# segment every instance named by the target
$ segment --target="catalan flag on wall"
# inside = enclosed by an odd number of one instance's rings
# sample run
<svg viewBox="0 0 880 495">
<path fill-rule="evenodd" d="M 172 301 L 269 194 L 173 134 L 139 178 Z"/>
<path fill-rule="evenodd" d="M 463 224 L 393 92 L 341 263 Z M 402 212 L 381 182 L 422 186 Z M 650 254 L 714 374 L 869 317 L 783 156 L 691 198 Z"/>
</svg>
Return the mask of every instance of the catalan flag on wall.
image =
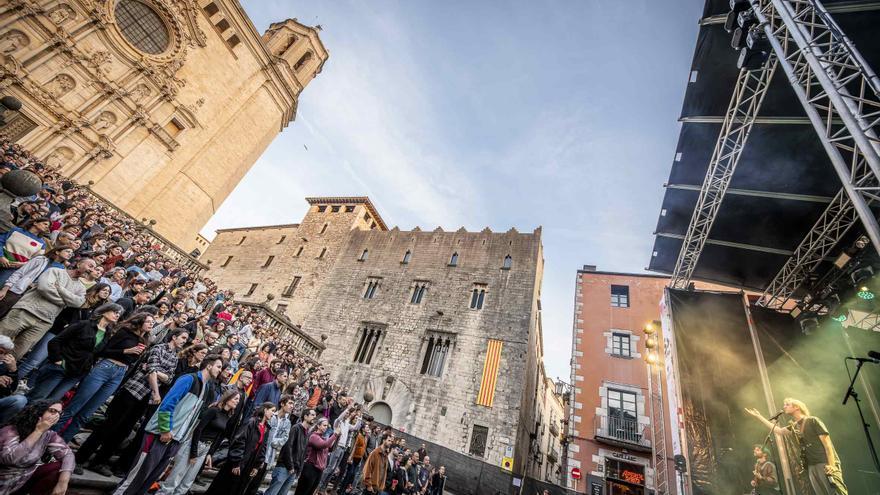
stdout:
<svg viewBox="0 0 880 495">
<path fill-rule="evenodd" d="M 492 408 L 499 369 L 501 352 L 503 342 L 499 340 L 495 340 L 489 339 L 482 375 L 480 389 L 477 397 L 476 404 Z"/>
</svg>

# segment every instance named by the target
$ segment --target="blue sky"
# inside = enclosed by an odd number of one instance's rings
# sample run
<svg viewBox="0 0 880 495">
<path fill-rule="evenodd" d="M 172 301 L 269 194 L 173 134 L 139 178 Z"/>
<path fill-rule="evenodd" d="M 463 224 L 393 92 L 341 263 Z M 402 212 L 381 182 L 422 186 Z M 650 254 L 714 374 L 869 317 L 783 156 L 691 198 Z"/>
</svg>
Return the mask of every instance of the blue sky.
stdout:
<svg viewBox="0 0 880 495">
<path fill-rule="evenodd" d="M 369 195 L 389 226 L 479 230 L 487 226 L 496 231 L 542 229 L 546 263 L 542 297 L 546 364 L 549 376 L 568 378 L 576 269 L 594 263 L 602 270 L 642 272 L 649 261 L 654 229 L 679 130 L 678 122 L 703 0 L 595 0 L 513 1 L 343 0 L 303 2 L 291 0 L 240 0 L 260 33 L 272 22 L 294 17 L 309 25 L 322 24 L 321 37 L 331 56 L 323 71 L 302 93 L 297 120 L 278 137 L 202 231 L 210 239 L 217 228 L 297 222 L 306 212 L 305 196 Z"/>
</svg>

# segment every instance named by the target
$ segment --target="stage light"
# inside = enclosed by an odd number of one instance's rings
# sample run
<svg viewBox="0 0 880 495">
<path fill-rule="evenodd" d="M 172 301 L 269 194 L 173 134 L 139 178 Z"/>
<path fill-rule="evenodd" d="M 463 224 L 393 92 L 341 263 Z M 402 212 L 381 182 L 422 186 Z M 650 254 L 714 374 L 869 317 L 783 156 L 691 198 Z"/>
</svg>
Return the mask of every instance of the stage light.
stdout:
<svg viewBox="0 0 880 495">
<path fill-rule="evenodd" d="M 769 51 L 751 49 L 746 47 L 741 49 L 737 64 L 738 69 L 744 69 L 750 71 L 758 70 L 762 67 L 769 57 Z"/>
<path fill-rule="evenodd" d="M 874 269 L 869 265 L 854 270 L 851 274 L 851 279 L 854 286 L 858 286 L 864 284 L 862 283 L 874 276 Z"/>
<path fill-rule="evenodd" d="M 657 347 L 658 343 L 656 337 L 652 335 L 649 335 L 647 339 L 645 341 L 645 347 L 649 349 L 653 349 L 653 348 Z"/>
<path fill-rule="evenodd" d="M 848 316 L 846 312 L 841 312 L 831 316 L 831 319 L 837 322 L 842 323 L 847 320 Z"/>
<path fill-rule="evenodd" d="M 649 322 L 650 323 L 646 323 L 644 329 L 644 333 L 648 335 L 654 334 L 656 330 L 653 325 L 653 324 Z"/>
<path fill-rule="evenodd" d="M 657 352 L 655 351 L 651 351 L 647 353 L 646 358 L 647 363 L 651 365 L 657 364 L 659 361 L 659 357 Z"/>
<path fill-rule="evenodd" d="M 870 240 L 865 236 L 861 236 L 855 241 L 854 245 L 859 249 L 863 249 L 869 244 Z"/>
<path fill-rule="evenodd" d="M 875 298 L 875 294 L 866 286 L 862 286 L 859 290 L 857 294 L 858 297 L 864 300 L 871 300 Z"/>
<path fill-rule="evenodd" d="M 811 317 L 806 317 L 799 320 L 800 327 L 805 335 L 809 335 L 820 326 L 817 318 L 810 316 Z"/>
</svg>

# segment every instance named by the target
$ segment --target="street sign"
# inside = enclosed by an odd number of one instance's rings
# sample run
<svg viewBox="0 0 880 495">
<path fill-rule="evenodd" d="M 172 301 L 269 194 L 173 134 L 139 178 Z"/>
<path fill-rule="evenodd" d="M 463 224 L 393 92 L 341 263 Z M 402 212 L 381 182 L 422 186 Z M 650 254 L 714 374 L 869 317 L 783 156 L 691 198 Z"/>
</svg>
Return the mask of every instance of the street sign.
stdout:
<svg viewBox="0 0 880 495">
<path fill-rule="evenodd" d="M 581 478 L 581 470 L 576 467 L 571 469 L 571 477 L 576 480 L 582 479 Z"/>
</svg>

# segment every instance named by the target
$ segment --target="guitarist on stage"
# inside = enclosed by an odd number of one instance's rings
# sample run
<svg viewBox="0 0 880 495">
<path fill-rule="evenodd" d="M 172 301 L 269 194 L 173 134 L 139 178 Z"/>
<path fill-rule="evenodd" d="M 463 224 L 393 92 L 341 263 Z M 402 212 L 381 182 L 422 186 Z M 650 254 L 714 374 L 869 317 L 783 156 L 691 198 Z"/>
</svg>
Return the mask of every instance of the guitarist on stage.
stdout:
<svg viewBox="0 0 880 495">
<path fill-rule="evenodd" d="M 769 451 L 764 445 L 755 445 L 753 451 L 756 461 L 753 472 L 753 479 L 751 483 L 753 495 L 777 495 L 780 493 L 778 485 L 777 471 L 774 463 L 769 460 Z"/>
</svg>

